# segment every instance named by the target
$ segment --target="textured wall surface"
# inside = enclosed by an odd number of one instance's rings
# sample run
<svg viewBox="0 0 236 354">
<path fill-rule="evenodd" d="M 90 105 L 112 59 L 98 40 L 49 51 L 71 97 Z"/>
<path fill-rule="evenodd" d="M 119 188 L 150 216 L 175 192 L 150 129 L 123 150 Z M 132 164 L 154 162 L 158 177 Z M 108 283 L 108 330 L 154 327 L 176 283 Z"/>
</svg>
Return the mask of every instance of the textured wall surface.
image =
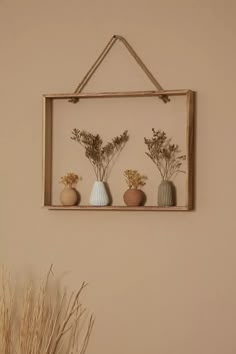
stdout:
<svg viewBox="0 0 236 354">
<path fill-rule="evenodd" d="M 235 129 L 236 42 L 235 1 L 189 0 L 170 1 L 146 0 L 55 1 L 0 0 L 0 114 L 1 124 L 0 193 L 1 197 L 0 212 L 1 261 L 20 274 L 30 271 L 45 271 L 52 262 L 57 274 L 62 275 L 65 282 L 76 288 L 84 279 L 90 283 L 85 295 L 85 304 L 96 313 L 96 324 L 88 353 L 98 354 L 234 354 L 236 350 L 235 330 L 236 326 L 235 235 Z M 72 92 L 111 36 L 116 33 L 123 35 L 127 38 L 156 77 L 166 89 L 188 88 L 197 91 L 196 208 L 194 212 L 172 213 L 66 212 L 49 211 L 41 208 L 42 112 L 41 97 L 43 93 Z M 106 71 L 104 62 L 104 75 L 95 77 L 93 89 L 113 88 L 114 80 Z M 114 64 L 121 73 L 126 62 L 114 58 Z M 138 85 L 136 76 L 127 76 L 126 85 Z M 122 52 L 117 47 L 117 53 L 124 59 Z"/>
</svg>

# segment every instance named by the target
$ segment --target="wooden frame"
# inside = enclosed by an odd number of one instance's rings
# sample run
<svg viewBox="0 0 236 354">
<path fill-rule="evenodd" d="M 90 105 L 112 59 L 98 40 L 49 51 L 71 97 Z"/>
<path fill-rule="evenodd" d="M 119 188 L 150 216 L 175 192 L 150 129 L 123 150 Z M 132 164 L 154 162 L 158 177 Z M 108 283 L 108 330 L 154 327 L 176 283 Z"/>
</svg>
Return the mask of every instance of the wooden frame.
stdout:
<svg viewBox="0 0 236 354">
<path fill-rule="evenodd" d="M 138 211 L 185 211 L 193 209 L 193 164 L 194 154 L 193 137 L 194 101 L 194 92 L 190 90 L 162 90 L 158 91 L 144 91 L 122 92 L 81 93 L 71 94 L 53 94 L 43 95 L 43 134 L 44 138 L 43 145 L 43 199 L 42 204 L 49 209 L 60 210 L 95 210 Z M 53 112 L 53 100 L 70 100 L 70 101 L 82 99 L 103 98 L 136 97 L 150 97 L 153 96 L 161 97 L 178 96 L 186 96 L 186 104 L 187 112 L 186 116 L 187 122 L 186 137 L 187 147 L 186 145 L 187 157 L 187 167 L 186 172 L 187 194 L 185 206 L 162 207 L 154 206 L 131 207 L 123 206 L 108 206 L 104 207 L 84 206 L 76 206 L 70 207 L 55 205 L 51 205 L 52 197 L 52 159 L 53 155 L 52 146 Z"/>
</svg>

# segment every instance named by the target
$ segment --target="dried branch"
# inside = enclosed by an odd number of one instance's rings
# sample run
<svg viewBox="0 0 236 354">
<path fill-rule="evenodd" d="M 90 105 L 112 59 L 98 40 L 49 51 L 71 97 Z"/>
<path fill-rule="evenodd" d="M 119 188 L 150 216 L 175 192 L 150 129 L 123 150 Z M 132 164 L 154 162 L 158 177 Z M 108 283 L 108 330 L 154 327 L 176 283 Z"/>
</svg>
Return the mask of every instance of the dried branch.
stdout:
<svg viewBox="0 0 236 354">
<path fill-rule="evenodd" d="M 142 175 L 136 170 L 125 170 L 124 173 L 125 179 L 128 186 L 130 188 L 138 189 L 138 188 L 143 186 L 146 184 L 145 181 L 147 178 L 146 176 Z"/>
<path fill-rule="evenodd" d="M 83 147 L 85 151 L 85 155 L 88 159 L 92 166 L 96 176 L 97 180 L 101 181 L 105 181 L 107 171 L 109 166 L 111 162 L 118 153 L 122 150 L 129 138 L 127 129 L 119 136 L 113 137 L 112 141 L 103 146 L 103 141 L 99 134 L 94 135 L 84 130 L 80 131 L 80 130 L 76 128 L 72 130 L 72 134 L 71 139 L 79 143 Z"/>
<path fill-rule="evenodd" d="M 171 143 L 171 139 L 167 138 L 166 133 L 160 130 L 156 131 L 153 127 L 152 132 L 153 134 L 151 138 L 144 138 L 144 142 L 147 147 L 148 151 L 149 152 L 145 152 L 148 157 L 152 160 L 157 167 L 163 180 L 169 180 L 175 176 L 179 173 L 184 173 L 186 172 L 180 169 L 184 160 L 186 159 L 186 155 L 177 155 L 180 153 L 179 146 Z"/>
</svg>

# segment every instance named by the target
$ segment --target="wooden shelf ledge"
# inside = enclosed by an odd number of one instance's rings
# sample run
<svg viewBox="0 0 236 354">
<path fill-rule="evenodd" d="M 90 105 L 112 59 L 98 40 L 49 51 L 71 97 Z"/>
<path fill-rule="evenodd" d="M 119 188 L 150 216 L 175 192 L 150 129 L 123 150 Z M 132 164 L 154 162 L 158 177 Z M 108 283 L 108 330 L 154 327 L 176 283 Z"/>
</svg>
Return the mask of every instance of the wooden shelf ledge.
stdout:
<svg viewBox="0 0 236 354">
<path fill-rule="evenodd" d="M 96 211 L 186 211 L 190 209 L 186 206 L 178 206 L 168 207 L 148 206 L 133 207 L 123 206 L 73 206 L 72 206 L 50 205 L 52 206 L 44 206 L 48 209 L 51 210 L 69 210 Z"/>
</svg>

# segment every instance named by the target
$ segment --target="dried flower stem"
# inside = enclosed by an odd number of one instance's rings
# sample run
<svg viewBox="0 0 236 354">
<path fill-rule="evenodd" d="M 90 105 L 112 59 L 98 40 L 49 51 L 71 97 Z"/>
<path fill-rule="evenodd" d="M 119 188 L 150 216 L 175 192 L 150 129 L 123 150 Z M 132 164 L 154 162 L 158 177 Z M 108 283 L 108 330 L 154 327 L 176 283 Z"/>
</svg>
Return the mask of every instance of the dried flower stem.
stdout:
<svg viewBox="0 0 236 354">
<path fill-rule="evenodd" d="M 169 181 L 179 173 L 184 173 L 186 172 L 180 169 L 183 162 L 186 158 L 186 155 L 177 155 L 180 153 L 179 146 L 175 144 L 170 143 L 171 139 L 168 139 L 166 133 L 160 130 L 156 131 L 153 127 L 152 131 L 153 135 L 150 139 L 144 137 L 144 142 L 149 150 L 146 154 L 154 163 L 157 167 L 160 173 L 162 180 L 166 180 Z"/>
<path fill-rule="evenodd" d="M 77 183 L 79 180 L 80 179 L 78 175 L 74 173 L 67 173 L 65 176 L 61 177 L 60 182 L 61 183 L 62 183 L 66 186 L 71 186 Z"/>
<path fill-rule="evenodd" d="M 85 131 L 81 131 L 76 128 L 72 130 L 72 134 L 71 139 L 79 143 L 83 147 L 85 151 L 85 155 L 88 159 L 92 166 L 95 174 L 98 181 L 103 181 L 107 178 L 107 174 L 109 166 L 110 166 L 111 162 L 118 153 L 122 150 L 129 138 L 127 129 L 119 136 L 113 137 L 112 141 L 103 146 L 103 141 L 99 134 L 95 135 Z"/>
<path fill-rule="evenodd" d="M 134 188 L 136 189 L 145 185 L 146 184 L 145 181 L 147 178 L 146 176 L 142 175 L 136 170 L 125 170 L 124 173 L 125 178 L 126 182 L 129 187 L 130 188 Z"/>
</svg>

